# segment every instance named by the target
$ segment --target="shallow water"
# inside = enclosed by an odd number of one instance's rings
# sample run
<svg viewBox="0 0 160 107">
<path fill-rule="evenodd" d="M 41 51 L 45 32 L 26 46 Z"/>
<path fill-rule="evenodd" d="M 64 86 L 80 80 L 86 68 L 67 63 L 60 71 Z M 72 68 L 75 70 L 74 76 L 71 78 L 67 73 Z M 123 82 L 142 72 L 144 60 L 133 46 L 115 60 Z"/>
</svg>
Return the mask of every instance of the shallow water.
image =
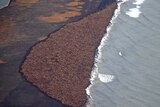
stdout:
<svg viewBox="0 0 160 107">
<path fill-rule="evenodd" d="M 8 5 L 10 1 L 11 0 L 0 0 L 0 9 L 5 7 L 8 6 Z"/>
<path fill-rule="evenodd" d="M 97 65 L 99 74 L 95 80 L 90 90 L 92 106 L 97 107 L 159 107 L 160 103 L 160 43 L 160 32 L 159 30 L 160 26 L 159 21 L 160 23 L 160 10 L 159 6 L 160 2 L 159 0 L 130 0 L 121 5 L 120 15 L 116 19 L 110 31 L 107 39 L 104 43 L 104 45 L 101 50 L 101 57 L 100 61 L 98 61 Z M 102 78 L 99 76 L 103 74 Z M 135 9 L 137 11 L 131 11 Z"/>
</svg>

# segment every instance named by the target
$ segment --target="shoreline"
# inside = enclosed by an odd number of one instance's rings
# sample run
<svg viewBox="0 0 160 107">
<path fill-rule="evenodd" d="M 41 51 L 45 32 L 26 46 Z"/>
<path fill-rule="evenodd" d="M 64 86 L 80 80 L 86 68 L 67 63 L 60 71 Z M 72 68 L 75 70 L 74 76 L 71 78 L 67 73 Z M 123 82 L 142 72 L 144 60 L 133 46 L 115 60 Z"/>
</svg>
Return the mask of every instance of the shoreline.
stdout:
<svg viewBox="0 0 160 107">
<path fill-rule="evenodd" d="M 41 41 L 42 41 L 52 33 L 57 31 L 62 27 L 68 23 L 74 22 L 79 20 L 88 15 L 94 13 L 94 12 L 99 10 L 98 8 L 99 4 L 99 0 L 89 1 L 91 0 L 81 1 L 79 0 L 78 3 L 81 4 L 85 4 L 75 7 L 81 9 L 81 11 L 77 10 L 74 8 L 74 4 L 69 6 L 70 7 L 64 5 L 75 3 L 74 1 L 78 1 L 77 0 L 68 1 L 68 2 L 63 1 L 59 1 L 55 3 L 51 1 L 47 1 L 39 0 L 44 2 L 38 2 L 33 5 L 30 7 L 15 5 L 15 0 L 11 0 L 9 6 L 8 6 L 2 9 L 0 9 L 0 15 L 1 13 L 0 20 L 1 25 L 0 28 L 0 52 L 1 50 L 0 57 L 0 68 L 1 72 L 0 73 L 1 77 L 0 79 L 1 83 L 1 87 L 0 94 L 1 92 L 0 101 L 0 106 L 17 106 L 21 105 L 25 106 L 26 104 L 31 106 L 36 105 L 37 107 L 40 103 L 37 103 L 43 99 L 42 103 L 45 107 L 50 104 L 51 105 L 55 105 L 58 107 L 67 107 L 64 105 L 62 105 L 62 103 L 50 97 L 24 78 L 24 76 L 19 72 L 21 64 L 22 64 L 25 59 L 31 48 Z M 75 9 L 76 11 L 81 13 L 81 15 L 77 16 L 70 17 L 67 21 L 55 23 L 47 23 L 43 21 L 37 20 L 37 18 L 41 15 L 46 15 L 46 13 L 52 13 L 53 11 L 60 12 L 69 7 L 72 10 L 64 10 L 68 12 L 69 12 Z M 41 9 L 41 4 L 43 4 L 43 12 L 41 12 L 41 10 L 37 12 L 37 10 Z M 34 103 L 29 99 L 35 98 Z M 27 99 L 20 99 L 20 95 Z M 20 1 L 22 0 L 17 0 Z M 63 6 L 65 7 L 60 7 Z M 36 14 L 31 14 L 34 13 Z M 34 90 L 29 90 L 32 89 Z"/>
<path fill-rule="evenodd" d="M 73 17 L 68 20 L 68 21 L 60 23 L 58 24 L 64 24 L 63 26 L 59 25 L 61 27 L 56 30 L 55 30 L 54 26 L 53 26 L 50 28 L 47 27 L 43 33 L 45 33 L 45 35 L 39 35 L 38 30 L 42 33 L 39 29 L 39 27 L 37 28 L 35 29 L 35 26 L 33 29 L 34 29 L 32 32 L 36 34 L 28 34 L 24 28 L 20 28 L 19 28 L 21 23 L 24 23 L 28 20 L 24 20 L 20 22 L 17 22 L 17 16 L 22 16 L 20 17 L 26 18 L 22 15 L 16 13 L 20 13 L 24 8 L 25 12 L 30 11 L 28 7 L 27 8 L 23 7 L 21 11 L 21 7 L 14 6 L 11 2 L 15 0 L 10 0 L 10 2 L 8 6 L 1 9 L 0 8 L 0 13 L 2 13 L 3 17 L 0 17 L 0 21 L 5 28 L 3 29 L 8 29 L 6 26 L 10 27 L 10 23 L 6 23 L 8 21 L 3 20 L 3 19 L 7 19 L 11 17 L 14 17 L 11 21 L 11 25 L 13 20 L 14 24 L 15 23 L 14 27 L 16 31 L 14 32 L 18 32 L 17 30 L 18 28 L 20 32 L 16 34 L 17 33 L 10 33 L 14 30 L 9 28 L 8 34 L 4 32 L 2 36 L 2 37 L 6 35 L 7 34 L 6 38 L 4 38 L 5 42 L 0 41 L 1 45 L 0 50 L 4 52 L 5 53 L 1 53 L 1 60 L 6 63 L 4 63 L 0 64 L 0 69 L 2 70 L 1 75 L 1 77 L 4 77 L 2 83 L 2 88 L 1 93 L 3 93 L 1 97 L 0 98 L 0 105 L 9 106 L 15 106 L 15 104 L 19 104 L 26 105 L 22 102 L 26 102 L 27 100 L 26 101 L 19 99 L 18 100 L 19 96 L 17 95 L 21 95 L 25 96 L 26 93 L 28 97 L 26 97 L 28 100 L 33 97 L 36 99 L 35 102 L 36 104 L 41 99 L 41 95 L 40 97 L 39 94 L 43 94 L 42 98 L 44 102 L 41 102 L 43 105 L 54 104 L 58 106 L 59 107 L 69 107 L 65 105 L 64 105 L 59 101 L 55 99 L 50 97 L 45 93 L 28 81 L 26 81 L 26 80 L 19 70 L 19 68 L 29 53 L 32 47 L 33 47 L 40 42 L 45 40 L 51 33 L 50 32 L 54 33 L 55 32 L 68 23 L 70 23 L 78 21 L 82 19 L 90 14 L 100 11 L 100 9 L 96 6 L 99 6 L 99 3 L 95 1 L 95 2 L 88 1 L 86 2 L 85 0 L 85 4 L 81 12 L 82 14 L 83 15 Z M 31 39 L 27 40 L 25 38 L 21 39 L 17 38 L 17 37 L 22 35 L 20 34 L 19 34 L 22 30 L 23 29 L 24 29 L 24 34 L 27 34 L 27 39 L 28 37 Z M 8 84 L 7 81 L 11 82 L 10 83 L 10 86 L 3 85 L 4 84 Z M 45 22 L 43 25 L 44 26 L 40 25 L 40 27 L 47 26 L 48 26 Z M 42 23 L 42 22 L 37 22 L 37 21 L 32 25 L 37 24 Z M 32 102 L 28 102 L 25 104 L 32 105 Z M 13 37 L 14 37 L 18 39 L 17 40 L 15 42 Z M 37 14 L 32 17 L 38 16 L 40 14 Z M 23 26 L 27 26 L 29 27 L 27 23 Z M 108 6 L 107 2 L 104 6 Z M 87 12 L 83 11 L 87 9 L 88 10 Z M 15 17 L 14 13 L 18 14 Z M 31 90 L 28 89 L 33 89 L 31 95 Z M 33 5 L 33 12 L 35 9 Z M 7 57 L 3 57 L 3 56 L 8 55 Z M 51 25 L 57 25 L 54 23 Z M 39 8 L 38 5 L 39 5 L 38 3 L 37 8 Z M 37 30 L 37 32 L 33 32 L 36 30 Z M 108 0 L 111 1 L 115 1 L 113 0 Z M 47 31 L 47 29 L 50 29 L 50 30 Z M 24 48 L 22 50 L 21 46 L 22 47 Z M 5 75 L 2 73 L 5 72 Z M 104 1 L 106 0 L 102 0 L 100 1 Z M 3 21 L 5 21 L 5 23 L 4 24 Z M 36 39 L 38 36 L 38 40 Z M 39 37 L 41 38 L 39 41 Z M 30 26 L 31 28 L 32 29 L 32 26 Z M 46 5 L 43 6 L 46 7 Z M 1 31 L 0 34 L 2 34 Z M 9 35 L 10 39 L 8 37 Z M 14 76 L 14 78 L 11 77 Z M 37 92 L 38 96 L 36 94 Z M 43 36 L 42 38 L 40 37 Z M 10 41 L 11 40 L 12 40 L 14 41 Z M 13 52 L 14 54 L 11 53 Z M 26 89 L 23 88 L 25 87 Z M 15 92 L 17 91 L 18 93 Z"/>
<path fill-rule="evenodd" d="M 126 2 L 127 1 L 121 1 L 117 0 L 117 8 L 116 8 L 112 17 L 110 21 L 110 24 L 107 26 L 106 31 L 106 32 L 103 37 L 97 49 L 95 57 L 94 64 L 91 74 L 90 82 L 91 84 L 87 87 L 86 92 L 89 97 L 88 100 L 89 98 L 89 100 L 86 105 L 86 107 L 92 107 L 93 104 L 94 106 L 94 102 L 92 102 L 93 98 L 92 100 L 92 96 L 90 92 L 90 88 L 94 85 L 94 81 L 95 82 L 97 78 L 100 79 L 101 82 L 106 83 L 113 82 L 111 81 L 115 78 L 114 77 L 113 75 L 106 75 L 107 82 L 105 79 L 105 81 L 101 81 L 101 78 L 99 77 L 100 73 L 99 74 L 98 68 L 99 68 L 97 64 L 100 62 L 101 62 L 102 52 L 101 53 L 103 46 L 106 44 L 104 44 L 107 40 L 109 36 L 109 33 L 112 28 L 114 24 L 116 19 L 120 13 L 121 7 L 122 4 Z"/>
<path fill-rule="evenodd" d="M 93 64 L 95 56 L 96 51 L 95 51 L 99 45 L 103 35 L 106 31 L 106 25 L 107 27 L 109 23 L 111 18 L 112 18 L 114 11 L 117 7 L 117 6 L 116 2 L 112 4 L 112 6 L 110 5 L 107 6 L 107 9 L 104 9 L 96 13 L 91 14 L 84 18 L 79 21 L 71 23 L 65 26 L 50 36 L 46 39 L 42 41 L 33 47 L 30 53 L 27 57 L 22 66 L 21 72 L 23 72 L 24 76 L 28 78 L 27 79 L 35 85 L 39 87 L 39 88 L 50 96 L 52 96 L 52 97 L 57 95 L 57 98 L 54 98 L 60 100 L 62 103 L 73 106 L 81 106 L 85 104 L 87 100 L 86 93 L 84 93 L 86 88 L 88 87 L 90 83 L 89 81 L 91 73 L 91 69 L 93 68 Z M 70 96 L 70 98 L 74 96 L 74 99 L 78 100 L 79 98 L 78 96 L 78 98 L 74 95 L 83 95 L 81 101 L 74 101 L 74 102 L 70 100 L 66 97 L 67 95 L 63 98 L 59 98 L 63 96 L 62 95 L 58 95 L 56 94 L 60 91 L 59 90 L 52 92 L 53 91 L 52 88 L 54 87 L 45 86 L 45 85 L 42 80 L 46 80 L 47 83 L 51 83 L 49 82 L 52 81 L 51 84 L 55 83 L 47 76 L 49 76 L 53 75 L 53 72 L 52 73 L 46 74 L 42 71 L 40 74 L 34 70 L 41 66 L 35 64 L 39 61 L 42 62 L 35 57 L 38 53 L 43 60 L 43 58 L 45 59 L 42 61 L 44 63 L 47 59 L 46 60 L 43 56 L 48 57 L 48 56 L 42 54 L 47 54 L 42 52 L 42 49 L 47 49 L 47 47 L 43 46 L 47 44 L 46 42 L 50 42 L 50 44 L 47 46 L 55 45 L 56 47 L 60 45 L 61 43 L 53 44 L 52 43 L 54 42 L 61 41 L 61 39 L 65 39 L 61 42 L 68 41 L 68 40 L 63 38 L 65 37 L 58 38 L 58 36 L 56 41 L 55 38 L 55 33 L 59 32 L 66 32 L 63 34 L 66 34 L 68 32 L 72 34 L 72 36 L 69 38 L 73 38 L 73 36 L 76 32 L 73 31 L 73 34 L 68 30 L 64 31 L 69 27 L 70 29 L 70 27 L 76 31 L 75 27 L 71 27 L 74 26 L 78 27 L 80 26 L 76 26 L 82 24 L 83 20 L 87 20 L 88 17 L 93 20 L 92 18 L 94 16 L 95 18 L 98 14 L 100 16 L 96 19 L 98 20 L 99 17 L 105 13 L 107 12 L 105 11 L 110 11 L 109 16 L 104 16 L 101 24 L 99 25 L 103 24 L 103 28 L 102 26 L 103 31 L 98 27 L 97 29 L 101 31 L 99 35 L 98 31 L 94 32 L 93 34 L 97 33 L 98 37 L 89 43 L 92 45 L 85 49 L 92 48 L 91 52 L 89 52 L 90 54 L 89 62 L 86 59 L 89 57 L 85 55 L 87 54 L 83 54 L 82 59 L 87 61 L 83 62 L 83 61 L 80 63 L 85 63 L 82 65 L 86 66 L 89 63 L 89 64 L 86 68 L 84 67 L 83 69 L 90 69 L 88 70 L 87 71 L 87 75 L 84 75 L 80 74 L 84 77 L 77 77 L 74 80 L 80 81 L 76 79 L 79 78 L 80 78 L 81 81 L 83 81 L 85 76 L 85 85 L 80 88 L 84 88 L 80 90 L 84 92 L 79 92 L 79 94 L 73 93 L 74 92 L 72 90 L 73 95 L 73 96 Z M 50 56 L 50 54 L 54 54 L 52 51 L 49 55 L 49 63 L 47 60 L 47 62 L 48 64 L 56 66 L 58 66 L 60 65 L 56 63 L 64 63 L 61 65 L 65 66 L 66 65 L 66 61 L 71 60 L 70 58 L 74 56 L 73 55 L 79 54 L 79 50 L 78 49 L 78 53 L 74 54 L 70 51 L 65 54 L 65 56 L 60 53 L 69 46 L 74 46 L 75 44 L 74 51 L 79 47 L 76 43 L 74 44 L 68 45 L 62 50 L 60 49 L 61 52 L 56 51 L 58 52 L 58 55 L 56 54 L 52 56 Z M 66 70 L 62 70 L 64 72 L 61 72 L 62 74 L 57 74 L 59 73 L 55 72 L 57 76 L 62 76 L 63 73 L 64 77 L 66 78 L 71 75 L 73 76 L 71 76 L 73 79 L 75 75 L 70 74 L 66 76 L 65 77 L 64 71 Z M 87 31 L 86 31 L 82 28 L 86 26 L 84 26 L 81 27 L 82 31 L 79 29 L 82 34 L 92 33 Z M 70 89 L 68 86 L 60 87 L 62 88 L 67 87 L 70 91 L 71 86 L 73 88 L 70 83 L 72 83 L 70 80 L 69 82 L 65 82 L 70 85 Z M 66 66 L 70 69 L 71 72 L 74 65 L 73 62 L 76 63 L 76 61 L 74 61 L 70 63 L 73 67 L 69 68 L 71 66 Z M 53 71 L 58 71 L 54 69 L 60 69 L 60 71 L 61 71 L 60 67 L 56 68 L 52 67 L 49 69 L 53 69 Z M 63 62 L 63 61 L 66 57 L 67 54 L 68 55 L 69 59 Z M 88 38 L 90 39 L 85 40 L 86 44 L 88 41 L 88 40 L 92 39 L 92 36 Z M 46 64 L 45 67 L 42 63 L 38 63 L 45 68 L 46 67 L 48 68 Z M 92 31 L 92 30 L 94 26 L 91 26 L 90 31 Z M 105 17 L 109 17 L 107 21 L 104 18 Z M 51 47 L 49 47 L 53 50 L 58 50 Z M 72 50 L 72 47 L 70 47 L 70 48 L 66 50 Z M 61 93 L 65 94 L 63 90 L 61 90 Z M 78 42 L 81 42 L 85 44 L 83 39 L 83 41 L 79 41 Z M 79 90 L 79 86 L 78 86 L 75 88 Z M 81 51 L 82 47 L 84 48 L 84 46 L 80 46 L 81 47 L 80 49 Z M 54 56 L 54 57 L 51 61 L 50 58 Z M 56 89 L 60 89 L 61 88 L 56 85 L 55 86 L 59 87 Z M 56 78 L 54 81 L 58 80 L 59 81 L 57 77 Z M 50 70 L 45 70 L 48 72 L 50 72 Z M 58 84 L 63 84 L 60 82 L 58 82 Z M 69 41 L 73 42 L 75 42 L 72 40 L 70 40 Z M 77 37 L 75 38 L 77 42 L 77 38 L 79 37 Z M 60 48 L 63 48 L 63 46 L 60 46 Z M 35 51 L 34 53 L 34 50 L 38 50 L 40 51 Z M 79 22 L 81 23 L 76 25 L 76 24 L 76 23 L 80 23 Z M 96 25 L 100 23 L 98 22 L 97 22 Z M 49 49 L 48 49 L 47 52 L 51 50 Z M 93 21 L 92 21 L 92 23 L 96 23 Z M 33 74 L 33 70 L 34 72 L 36 74 Z M 65 79 L 64 79 L 64 81 L 68 81 Z M 87 25 L 91 24 L 86 22 L 88 24 Z M 57 35 L 61 36 L 60 35 L 61 33 Z M 75 58 L 78 57 L 80 56 L 76 56 Z M 82 39 L 80 38 L 78 39 L 78 40 Z M 61 56 L 62 57 L 64 58 L 61 59 Z M 54 74 L 54 77 L 53 78 L 56 76 Z M 83 31 L 84 30 L 85 31 L 85 33 Z M 85 38 L 85 36 L 82 37 Z M 81 69 L 81 68 L 82 67 L 78 68 Z M 44 68 L 39 69 L 40 70 Z M 81 82 L 79 83 L 78 81 L 79 85 Z M 84 49 L 82 50 L 85 51 Z M 78 73 L 77 71 L 75 72 Z M 105 22 L 105 26 L 104 24 Z M 95 42 L 96 40 L 96 44 Z M 36 59 L 36 63 L 35 61 Z M 34 68 L 33 66 L 34 64 Z"/>
<path fill-rule="evenodd" d="M 9 6 L 11 2 L 11 0 L 8 0 L 7 4 L 6 2 L 4 6 L 4 4 L 2 5 L 0 5 L 0 10 Z M 2 1 L 2 3 L 3 3 L 3 2 Z"/>
</svg>

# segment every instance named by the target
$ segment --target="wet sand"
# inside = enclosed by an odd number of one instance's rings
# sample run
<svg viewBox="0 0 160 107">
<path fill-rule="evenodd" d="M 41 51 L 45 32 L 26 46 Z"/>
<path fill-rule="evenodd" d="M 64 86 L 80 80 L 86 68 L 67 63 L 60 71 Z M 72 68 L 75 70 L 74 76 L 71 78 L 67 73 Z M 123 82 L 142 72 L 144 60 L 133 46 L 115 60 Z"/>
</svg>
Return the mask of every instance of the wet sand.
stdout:
<svg viewBox="0 0 160 107">
<path fill-rule="evenodd" d="M 40 105 L 43 107 L 66 107 L 58 101 L 52 98 L 51 98 L 34 86 L 23 77 L 19 71 L 21 65 L 26 56 L 26 54 L 30 52 L 30 48 L 38 42 L 46 39 L 49 34 L 56 31 L 68 23 L 79 20 L 87 15 L 99 10 L 100 5 L 104 0 L 87 0 L 83 1 L 79 0 L 51 0 L 47 1 L 41 0 L 12 0 L 9 6 L 4 8 L 0 10 L 0 72 L 0 106 L 10 106 L 8 107 L 17 106 L 27 106 L 31 107 Z M 109 4 L 114 0 L 107 0 L 111 2 L 105 4 L 107 5 Z M 34 102 L 29 99 L 36 99 Z M 50 21 L 54 18 L 54 22 Z M 21 98 L 25 96 L 25 99 Z M 61 19 L 58 18 L 61 17 Z"/>
<path fill-rule="evenodd" d="M 79 21 L 68 24 L 56 32 L 51 34 L 48 38 L 34 46 L 31 50 L 29 54 L 21 67 L 21 71 L 28 81 L 32 82 L 36 86 L 40 88 L 40 90 L 46 93 L 51 97 L 56 99 L 62 102 L 63 104 L 73 106 L 81 106 L 85 104 L 87 100 L 87 96 L 85 90 L 90 83 L 89 81 L 94 61 L 95 53 L 98 46 L 102 38 L 104 33 L 106 32 L 106 28 L 109 23 L 114 11 L 117 6 L 115 2 L 108 6 L 104 9 L 96 13 L 90 15 L 86 17 Z"/>
</svg>

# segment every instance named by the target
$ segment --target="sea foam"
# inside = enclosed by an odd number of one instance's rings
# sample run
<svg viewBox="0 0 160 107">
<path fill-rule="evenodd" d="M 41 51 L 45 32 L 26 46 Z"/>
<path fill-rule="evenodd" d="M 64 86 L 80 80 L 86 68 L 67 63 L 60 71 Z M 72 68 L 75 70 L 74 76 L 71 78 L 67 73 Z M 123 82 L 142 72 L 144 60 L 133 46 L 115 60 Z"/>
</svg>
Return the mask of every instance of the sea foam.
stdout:
<svg viewBox="0 0 160 107">
<path fill-rule="evenodd" d="M 143 4 L 145 0 L 135 0 L 135 2 L 132 2 L 134 3 L 132 4 L 137 6 L 134 8 L 130 8 L 129 11 L 126 12 L 126 16 L 127 15 L 133 18 L 138 18 L 142 12 L 140 10 L 141 6 L 139 5 Z"/>
<path fill-rule="evenodd" d="M 135 0 L 135 2 L 133 2 L 133 4 L 138 5 L 139 5 L 143 4 L 145 0 Z"/>
<path fill-rule="evenodd" d="M 95 57 L 94 66 L 91 73 L 90 83 L 91 83 L 86 89 L 86 93 L 88 96 L 88 102 L 86 106 L 88 107 L 92 107 L 93 103 L 92 101 L 93 101 L 91 93 L 91 88 L 94 84 L 96 79 L 98 78 L 101 82 L 107 83 L 112 81 L 114 78 L 114 76 L 113 75 L 101 74 L 98 72 L 98 63 L 102 62 L 101 61 L 102 53 L 102 48 L 105 44 L 108 38 L 109 34 L 110 31 L 113 25 L 115 20 L 120 13 L 120 9 L 121 5 L 122 4 L 128 1 L 129 0 L 117 0 L 118 4 L 118 6 L 114 13 L 114 14 L 111 20 L 109 25 L 107 27 L 106 32 L 108 33 L 104 34 L 104 35 L 99 46 L 97 50 L 96 56 Z"/>
<path fill-rule="evenodd" d="M 141 12 L 139 8 L 130 8 L 132 9 L 128 9 L 130 10 L 126 12 L 127 15 L 134 18 L 138 18 L 140 16 Z"/>
<path fill-rule="evenodd" d="M 98 77 L 99 78 L 101 82 L 105 83 L 112 82 L 112 81 L 114 78 L 114 76 L 112 75 L 100 74 L 99 72 Z"/>
</svg>

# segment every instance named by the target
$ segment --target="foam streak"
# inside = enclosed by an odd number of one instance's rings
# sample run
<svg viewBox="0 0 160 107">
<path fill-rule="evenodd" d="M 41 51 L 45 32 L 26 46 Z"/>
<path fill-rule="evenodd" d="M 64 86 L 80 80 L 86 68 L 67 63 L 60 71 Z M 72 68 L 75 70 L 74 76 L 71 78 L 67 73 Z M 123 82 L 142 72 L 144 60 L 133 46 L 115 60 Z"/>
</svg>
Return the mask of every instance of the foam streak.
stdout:
<svg viewBox="0 0 160 107">
<path fill-rule="evenodd" d="M 100 61 L 101 63 L 101 58 L 102 48 L 106 42 L 109 36 L 109 33 L 113 25 L 115 20 L 118 16 L 120 14 L 120 10 L 121 4 L 125 3 L 125 2 L 129 0 L 117 0 L 118 4 L 117 4 L 118 6 L 114 13 L 114 14 L 111 20 L 109 25 L 108 26 L 106 30 L 107 33 L 105 34 L 104 35 L 99 46 L 97 50 L 98 50 L 95 57 L 94 65 L 93 69 L 91 73 L 91 77 L 90 80 L 91 84 L 86 88 L 86 93 L 88 96 L 88 100 L 89 98 L 87 105 L 85 106 L 90 107 L 91 107 L 92 103 L 92 97 L 90 91 L 91 88 L 95 82 L 94 81 L 98 78 L 103 82 L 111 82 L 114 78 L 115 77 L 111 75 L 99 74 L 98 71 L 98 65 L 97 65 Z"/>
</svg>

